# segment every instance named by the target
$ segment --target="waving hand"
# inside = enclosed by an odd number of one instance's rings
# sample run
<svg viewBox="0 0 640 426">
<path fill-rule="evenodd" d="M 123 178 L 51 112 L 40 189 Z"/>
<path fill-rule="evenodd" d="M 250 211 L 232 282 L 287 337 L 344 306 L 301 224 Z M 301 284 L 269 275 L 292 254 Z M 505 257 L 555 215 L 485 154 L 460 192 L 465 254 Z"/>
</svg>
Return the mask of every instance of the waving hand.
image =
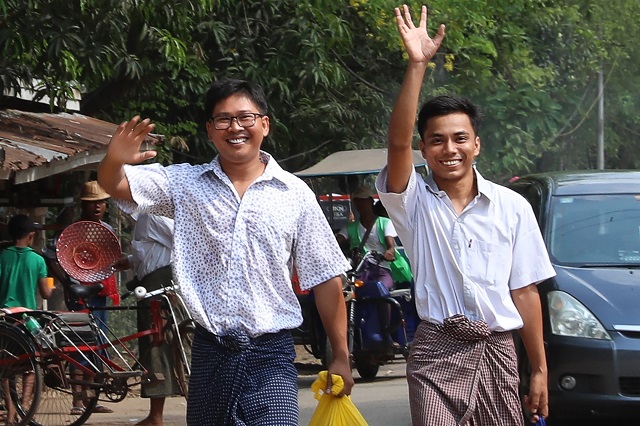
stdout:
<svg viewBox="0 0 640 426">
<path fill-rule="evenodd" d="M 440 25 L 438 32 L 433 39 L 427 34 L 427 7 L 422 5 L 419 25 L 417 28 L 413 22 L 407 5 L 402 5 L 402 12 L 399 8 L 395 8 L 395 13 L 398 29 L 403 41 L 407 53 L 411 62 L 429 62 L 433 57 L 443 41 L 445 34 L 445 28 L 444 24 Z"/>
<path fill-rule="evenodd" d="M 149 151 L 141 152 L 140 149 L 142 143 L 146 137 L 153 129 L 154 125 L 147 119 L 140 121 L 140 117 L 136 116 L 130 120 L 119 125 L 110 142 L 108 148 L 108 156 L 115 162 L 122 164 L 138 164 L 148 159 L 155 157 L 156 151 Z"/>
<path fill-rule="evenodd" d="M 146 160 L 156 156 L 156 151 L 151 151 L 141 152 L 140 148 L 147 135 L 153 130 L 154 126 L 148 118 L 141 121 L 139 115 L 126 122 L 121 123 L 114 133 L 108 146 L 106 155 L 102 160 L 98 167 L 98 182 L 113 198 L 132 201 L 133 200 L 128 181 L 125 175 L 124 169 L 124 165 L 129 164 L 139 164 Z"/>
</svg>

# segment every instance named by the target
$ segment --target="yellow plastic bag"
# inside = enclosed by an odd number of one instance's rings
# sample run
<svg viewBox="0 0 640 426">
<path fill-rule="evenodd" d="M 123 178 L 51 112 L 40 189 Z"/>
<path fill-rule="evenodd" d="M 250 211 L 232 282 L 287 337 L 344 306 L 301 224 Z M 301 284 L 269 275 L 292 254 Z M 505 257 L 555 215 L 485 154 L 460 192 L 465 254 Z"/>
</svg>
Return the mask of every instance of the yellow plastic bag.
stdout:
<svg viewBox="0 0 640 426">
<path fill-rule="evenodd" d="M 328 371 L 320 371 L 317 378 L 312 384 L 311 389 L 314 393 L 315 398 L 318 400 L 318 404 L 308 425 L 309 426 L 367 426 L 369 425 L 348 396 L 340 398 L 336 396 L 342 391 L 344 384 L 342 377 L 337 375 L 332 375 L 332 385 L 330 394 L 323 393 L 326 388 Z"/>
</svg>

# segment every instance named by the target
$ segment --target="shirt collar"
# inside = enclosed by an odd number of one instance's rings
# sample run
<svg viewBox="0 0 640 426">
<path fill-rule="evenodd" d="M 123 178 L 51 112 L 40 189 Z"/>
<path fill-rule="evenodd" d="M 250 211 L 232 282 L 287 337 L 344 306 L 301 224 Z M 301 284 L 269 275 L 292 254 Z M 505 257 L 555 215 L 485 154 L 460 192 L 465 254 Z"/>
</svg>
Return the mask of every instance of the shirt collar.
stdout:
<svg viewBox="0 0 640 426">
<path fill-rule="evenodd" d="M 487 180 L 479 173 L 475 167 L 473 168 L 477 183 L 479 195 L 486 197 L 491 202 L 494 198 L 494 190 Z M 439 197 L 446 195 L 445 191 L 440 190 L 437 185 L 431 173 L 424 178 L 424 180 L 426 187 L 430 192 Z"/>
<path fill-rule="evenodd" d="M 283 183 L 288 186 L 288 173 L 284 171 L 274 158 L 266 152 L 261 150 L 259 154 L 260 161 L 266 165 L 265 169 L 262 175 L 256 179 L 256 182 L 275 179 Z M 201 174 L 212 172 L 219 178 L 226 177 L 226 175 L 222 169 L 219 158 L 219 154 L 209 163 L 203 164 Z"/>
</svg>

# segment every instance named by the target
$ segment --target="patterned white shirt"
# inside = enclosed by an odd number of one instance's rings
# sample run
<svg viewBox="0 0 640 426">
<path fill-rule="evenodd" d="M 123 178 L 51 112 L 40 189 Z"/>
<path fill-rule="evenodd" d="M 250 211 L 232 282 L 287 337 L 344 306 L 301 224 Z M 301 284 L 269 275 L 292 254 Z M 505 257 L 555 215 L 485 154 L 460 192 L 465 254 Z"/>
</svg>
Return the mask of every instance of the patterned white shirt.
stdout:
<svg viewBox="0 0 640 426">
<path fill-rule="evenodd" d="M 158 164 L 124 167 L 135 203 L 118 201 L 123 210 L 154 213 L 174 218 L 174 273 L 189 309 L 197 322 L 215 334 L 222 335 L 231 330 L 241 330 L 253 337 L 299 326 L 302 322 L 300 307 L 291 283 L 293 265 L 297 270 L 301 289 L 309 289 L 343 273 L 351 267 L 345 259 L 313 193 L 303 181 L 282 169 L 267 153 L 261 152 L 260 159 L 266 166 L 263 174 L 252 183 L 241 199 L 216 157 L 211 163 L 199 165 L 180 164 L 164 167 Z"/>
<path fill-rule="evenodd" d="M 169 218 L 162 216 L 147 214 L 133 214 L 136 221 L 133 232 L 132 249 L 132 267 L 138 279 L 142 279 L 148 274 L 171 263 L 171 256 L 174 226 L 173 220 Z"/>
<path fill-rule="evenodd" d="M 410 261 L 415 281 L 416 303 L 419 315 L 422 319 L 438 323 L 455 314 L 464 314 L 472 320 L 481 319 L 487 322 L 492 331 L 507 331 L 522 327 L 523 323 L 509 292 L 546 279 L 555 275 L 531 207 L 523 197 L 509 189 L 486 180 L 475 170 L 479 194 L 465 208 L 461 214 L 457 214 L 447 194 L 439 189 L 430 174 L 423 183 L 414 170 L 404 193 L 386 193 L 387 167 L 377 177 L 376 189 L 394 224 Z"/>
</svg>

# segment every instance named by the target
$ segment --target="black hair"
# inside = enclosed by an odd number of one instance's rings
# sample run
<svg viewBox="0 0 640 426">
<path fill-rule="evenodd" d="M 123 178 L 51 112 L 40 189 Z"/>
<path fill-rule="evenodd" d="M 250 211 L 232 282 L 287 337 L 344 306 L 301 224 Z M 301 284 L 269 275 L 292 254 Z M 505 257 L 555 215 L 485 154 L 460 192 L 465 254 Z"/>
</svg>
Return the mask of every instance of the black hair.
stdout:
<svg viewBox="0 0 640 426">
<path fill-rule="evenodd" d="M 257 84 L 248 81 L 236 79 L 224 79 L 215 82 L 211 85 L 206 94 L 205 101 L 205 120 L 209 119 L 216 105 L 223 100 L 235 94 L 241 94 L 249 98 L 258 108 L 260 114 L 268 115 L 268 106 L 265 94 L 261 86 Z"/>
<path fill-rule="evenodd" d="M 10 237 L 15 241 L 16 241 L 28 235 L 32 231 L 36 230 L 36 227 L 31 219 L 27 215 L 23 214 L 17 214 L 10 219 L 7 225 L 8 232 Z"/>
<path fill-rule="evenodd" d="M 442 95 L 433 98 L 426 102 L 419 111 L 418 120 L 418 130 L 420 138 L 423 139 L 426 128 L 427 122 L 430 118 L 435 117 L 442 116 L 454 113 L 464 113 L 469 117 L 475 133 L 478 136 L 482 114 L 479 107 L 470 101 L 469 99 L 446 95 Z"/>
</svg>

